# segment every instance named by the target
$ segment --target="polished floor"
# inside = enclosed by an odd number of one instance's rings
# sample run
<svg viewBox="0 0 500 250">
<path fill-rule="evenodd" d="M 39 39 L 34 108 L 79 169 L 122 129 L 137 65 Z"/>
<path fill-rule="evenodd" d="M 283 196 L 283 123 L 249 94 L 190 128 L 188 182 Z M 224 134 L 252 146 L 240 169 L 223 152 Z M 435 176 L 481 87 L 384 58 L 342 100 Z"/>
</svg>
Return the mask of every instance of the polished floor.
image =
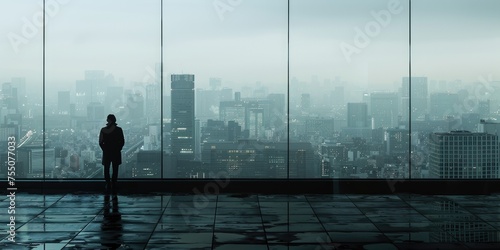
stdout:
<svg viewBox="0 0 500 250">
<path fill-rule="evenodd" d="M 0 199 L 4 205 L 2 239 L 0 249 L 253 249 L 383 249 L 500 249 L 500 195 L 449 196 L 441 195 L 430 196 L 414 195 L 357 195 L 341 194 L 319 195 L 275 195 L 241 194 L 198 195 L 161 193 L 137 195 L 94 193 L 68 194 L 41 194 L 15 193 L 15 208 L 9 209 L 12 197 L 4 196 Z M 15 216 L 15 231 L 9 232 L 9 224 L 11 215 Z M 15 233 L 15 244 L 9 240 L 8 233 Z M 14 210 L 15 214 L 8 214 L 8 210 Z"/>
</svg>

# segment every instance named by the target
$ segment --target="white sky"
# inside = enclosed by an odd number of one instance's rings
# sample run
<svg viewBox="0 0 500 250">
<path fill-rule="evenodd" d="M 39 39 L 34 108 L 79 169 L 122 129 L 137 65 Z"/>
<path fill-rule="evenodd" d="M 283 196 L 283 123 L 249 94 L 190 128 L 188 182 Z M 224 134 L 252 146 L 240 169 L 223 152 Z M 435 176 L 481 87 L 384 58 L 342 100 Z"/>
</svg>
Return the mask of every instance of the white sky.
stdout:
<svg viewBox="0 0 500 250">
<path fill-rule="evenodd" d="M 195 74 L 197 87 L 207 88 L 210 76 L 223 78 L 223 86 L 236 88 L 243 85 L 251 85 L 258 81 L 278 92 L 286 92 L 287 60 L 290 59 L 290 76 L 309 81 L 314 76 L 333 79 L 338 76 L 363 88 L 373 87 L 390 88 L 408 74 L 409 33 L 409 3 L 404 0 L 290 0 L 290 58 L 287 58 L 287 0 L 164 0 L 164 63 L 166 84 L 171 73 L 184 73 Z M 76 80 L 82 79 L 84 70 L 101 69 L 128 83 L 143 80 L 160 60 L 160 0 L 47 0 L 47 3 L 65 2 L 47 16 L 46 43 L 46 87 L 61 90 L 72 89 Z M 500 60 L 500 0 L 412 0 L 412 74 L 433 79 L 474 81 L 481 75 L 493 74 L 498 80 Z M 42 31 L 39 27 L 26 36 L 26 23 L 33 23 L 41 12 L 41 0 L 0 0 L 0 83 L 9 82 L 12 77 L 26 77 L 33 90 L 39 89 L 42 77 Z M 341 50 L 342 44 L 354 44 L 357 27 L 361 30 L 377 21 L 372 13 L 386 12 L 391 1 L 401 2 L 402 13 L 391 14 L 389 23 L 369 37 L 368 43 L 348 60 Z M 18 35 L 25 42 L 14 47 L 12 43 L 12 34 Z M 213 2 L 220 3 L 219 7 L 226 7 L 226 13 L 214 7 Z"/>
</svg>

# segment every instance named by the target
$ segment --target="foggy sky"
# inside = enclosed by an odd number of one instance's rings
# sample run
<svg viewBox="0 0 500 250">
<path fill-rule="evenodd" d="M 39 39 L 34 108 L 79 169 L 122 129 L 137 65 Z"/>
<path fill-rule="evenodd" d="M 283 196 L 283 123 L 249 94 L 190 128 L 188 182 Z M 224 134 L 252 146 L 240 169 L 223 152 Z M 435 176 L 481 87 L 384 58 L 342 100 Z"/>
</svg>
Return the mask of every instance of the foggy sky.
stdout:
<svg viewBox="0 0 500 250">
<path fill-rule="evenodd" d="M 163 18 L 164 72 L 166 84 L 171 73 L 184 73 L 195 74 L 197 87 L 207 88 L 210 76 L 223 78 L 223 86 L 236 88 L 259 81 L 277 92 L 286 92 L 287 60 L 290 60 L 290 76 L 307 81 L 313 76 L 332 79 L 339 76 L 364 88 L 390 88 L 408 74 L 409 52 L 409 2 L 392 0 L 290 0 L 290 58 L 287 57 L 288 13 L 286 0 L 219 0 L 164 0 Z M 46 87 L 61 90 L 71 90 L 76 80 L 82 80 L 84 70 L 100 69 L 112 74 L 118 79 L 123 78 L 126 84 L 149 79 L 150 72 L 161 59 L 160 34 L 161 29 L 160 0 L 64 0 L 47 18 L 46 41 Z M 483 74 L 499 75 L 500 55 L 500 0 L 412 0 L 411 29 L 412 74 L 436 79 L 473 81 Z M 0 83 L 9 82 L 12 77 L 24 76 L 35 90 L 40 87 L 42 76 L 42 28 L 27 37 L 22 34 L 27 22 L 33 22 L 41 11 L 41 0 L 0 0 Z M 391 14 L 390 22 L 369 38 L 369 42 L 348 60 L 342 50 L 342 45 L 355 43 L 357 29 L 364 31 L 367 25 L 378 21 L 372 14 L 388 10 L 388 4 L 401 2 L 402 13 Z M 15 49 L 12 45 L 12 33 L 26 40 Z M 213 5 L 219 2 L 218 9 Z"/>
</svg>

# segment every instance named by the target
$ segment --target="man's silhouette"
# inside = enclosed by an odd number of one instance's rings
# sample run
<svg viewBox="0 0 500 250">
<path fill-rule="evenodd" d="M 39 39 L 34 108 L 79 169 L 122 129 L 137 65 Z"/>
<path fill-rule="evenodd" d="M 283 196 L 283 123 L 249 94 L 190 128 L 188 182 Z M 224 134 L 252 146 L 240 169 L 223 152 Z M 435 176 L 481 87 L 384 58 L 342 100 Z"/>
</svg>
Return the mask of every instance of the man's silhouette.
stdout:
<svg viewBox="0 0 500 250">
<path fill-rule="evenodd" d="M 123 147 L 125 142 L 123 132 L 121 128 L 117 126 L 116 117 L 112 114 L 107 115 L 107 125 L 101 129 L 99 137 L 99 145 L 103 152 L 102 163 L 104 166 L 104 175 L 106 183 L 106 189 L 116 188 L 116 184 L 118 175 L 118 169 L 121 162 L 121 151 Z M 111 163 L 113 168 L 112 177 L 110 181 L 110 167 Z"/>
</svg>

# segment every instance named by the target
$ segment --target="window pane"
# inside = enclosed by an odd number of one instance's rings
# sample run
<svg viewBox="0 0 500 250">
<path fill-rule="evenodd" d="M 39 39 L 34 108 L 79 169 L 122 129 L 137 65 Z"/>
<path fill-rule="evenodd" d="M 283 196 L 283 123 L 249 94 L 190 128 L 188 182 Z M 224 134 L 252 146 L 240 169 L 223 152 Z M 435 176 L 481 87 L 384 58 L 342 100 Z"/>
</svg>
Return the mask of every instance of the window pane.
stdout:
<svg viewBox="0 0 500 250">
<path fill-rule="evenodd" d="M 45 166 L 47 178 L 103 178 L 102 151 L 98 144 L 100 129 L 106 125 L 106 116 L 111 113 L 116 116 L 119 127 L 123 128 L 126 143 L 121 152 L 122 163 L 119 170 L 119 178 L 161 178 L 160 95 L 160 85 L 157 77 L 160 60 L 160 2 L 153 0 L 140 1 L 128 0 L 99 1 L 95 0 L 73 0 L 60 9 L 60 13 L 52 20 L 48 20 L 46 40 L 46 92 L 45 123 L 47 135 Z"/>
<path fill-rule="evenodd" d="M 404 77 L 409 75 L 409 8 L 408 1 L 354 1 L 350 0 L 336 1 L 319 0 L 314 2 L 302 0 L 291 0 L 290 5 L 290 165 L 290 178 L 312 177 L 317 178 L 407 178 L 409 174 L 408 167 L 409 138 L 408 125 L 408 104 L 404 102 L 408 95 L 403 86 Z"/>
<path fill-rule="evenodd" d="M 27 1 L 6 0 L 0 2 L 0 33 L 2 37 L 0 41 L 0 82 L 1 86 L 0 99 L 0 161 L 1 165 L 0 176 L 7 179 L 7 174 L 17 179 L 24 178 L 43 178 L 43 172 L 42 157 L 38 156 L 29 157 L 29 152 L 41 152 L 42 148 L 42 80 L 42 25 L 41 18 L 43 12 L 41 6 L 42 1 L 37 0 Z"/>
<path fill-rule="evenodd" d="M 437 178 L 450 179 L 473 178 L 499 178 L 498 124 L 500 101 L 500 86 L 498 65 L 500 64 L 500 31 L 498 27 L 500 23 L 500 2 L 493 0 L 476 1 L 470 0 L 449 0 L 439 1 L 421 0 L 412 2 L 412 75 L 428 78 L 428 96 L 416 97 L 412 95 L 414 107 L 424 105 L 424 101 L 428 101 L 428 111 L 425 116 L 412 117 L 413 149 L 412 162 L 414 178 Z M 412 84 L 412 92 L 419 95 L 422 91 L 419 85 Z M 484 132 L 492 135 L 480 134 Z"/>
<path fill-rule="evenodd" d="M 196 1 L 178 0 L 176 1 L 164 1 L 164 112 L 165 150 L 171 159 L 166 161 L 167 178 L 243 177 L 248 178 L 286 178 L 287 170 L 286 165 L 287 143 L 285 109 L 287 85 L 287 0 L 273 1 Z"/>
</svg>

